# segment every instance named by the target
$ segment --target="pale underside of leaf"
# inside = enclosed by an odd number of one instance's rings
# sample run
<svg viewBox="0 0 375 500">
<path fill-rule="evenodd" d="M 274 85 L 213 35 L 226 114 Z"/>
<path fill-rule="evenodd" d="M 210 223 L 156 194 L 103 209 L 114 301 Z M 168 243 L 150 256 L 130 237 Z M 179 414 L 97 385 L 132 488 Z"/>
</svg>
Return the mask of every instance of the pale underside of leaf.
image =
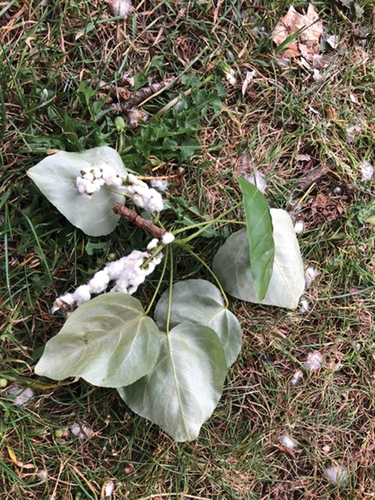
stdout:
<svg viewBox="0 0 375 500">
<path fill-rule="evenodd" d="M 267 200 L 261 192 L 253 184 L 242 178 L 238 178 L 243 195 L 244 206 L 245 210 L 247 231 L 249 243 L 249 263 L 254 284 L 257 293 L 257 297 L 260 302 L 264 299 L 270 282 L 273 268 L 275 249 L 273 234 L 272 220 Z"/>
<path fill-rule="evenodd" d="M 226 356 L 228 367 L 231 366 L 237 357 L 241 349 L 242 338 L 240 325 L 236 317 L 225 307 L 223 299 L 218 288 L 211 283 L 205 280 L 195 279 L 197 280 L 188 280 L 175 283 L 172 289 L 172 297 L 169 328 L 174 328 L 177 324 L 187 321 L 194 323 L 198 323 L 213 329 L 219 337 Z M 161 330 L 165 330 L 167 321 L 169 294 L 169 290 L 167 290 L 160 299 L 155 309 L 154 317 Z"/>
<path fill-rule="evenodd" d="M 106 146 L 102 146 L 79 153 L 72 153 L 61 151 L 44 159 L 35 166 L 28 170 L 27 174 L 32 179 L 47 198 L 73 225 L 81 229 L 90 236 L 98 236 L 108 234 L 114 230 L 120 217 L 112 212 L 112 208 L 117 203 L 123 203 L 124 197 L 105 186 L 91 196 L 84 195 L 79 193 L 76 186 L 76 179 L 80 174 L 81 170 L 90 167 L 106 164 L 110 165 L 119 175 L 126 176 L 126 171 L 121 158 L 115 150 Z"/>
<path fill-rule="evenodd" d="M 216 333 L 210 328 L 200 325 L 185 322 L 178 325 L 167 334 L 161 334 L 161 348 L 158 360 L 152 372 L 130 386 L 118 389 L 120 395 L 132 410 L 143 417 L 158 425 L 173 438 L 178 441 L 189 441 L 197 438 L 202 425 L 212 414 L 220 398 L 227 369 L 224 352 Z"/>
<path fill-rule="evenodd" d="M 293 309 L 297 307 L 300 296 L 303 292 L 305 283 L 303 262 L 301 257 L 298 243 L 290 216 L 283 210 L 271 209 L 271 213 L 274 230 L 275 254 L 274 264 L 271 278 L 267 293 L 261 304 L 278 306 Z M 259 303 L 249 264 L 249 247 L 246 228 L 231 235 L 215 256 L 213 263 L 213 270 L 227 292 L 237 298 L 250 302 Z"/>
<path fill-rule="evenodd" d="M 68 377 L 81 377 L 94 385 L 102 387 L 119 387 L 130 384 L 147 374 L 155 364 L 160 350 L 159 329 L 151 318 L 145 316 L 140 302 L 130 295 L 122 293 L 110 293 L 95 298 L 82 305 L 71 314 L 60 332 L 47 342 L 43 355 L 35 369 L 35 373 L 57 380 L 62 380 Z"/>
</svg>

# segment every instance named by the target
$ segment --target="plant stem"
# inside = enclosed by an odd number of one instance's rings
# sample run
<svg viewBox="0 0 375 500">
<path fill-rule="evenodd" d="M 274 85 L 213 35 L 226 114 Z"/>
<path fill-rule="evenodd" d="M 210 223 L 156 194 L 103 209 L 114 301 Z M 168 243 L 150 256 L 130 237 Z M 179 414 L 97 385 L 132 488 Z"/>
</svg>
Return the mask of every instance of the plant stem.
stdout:
<svg viewBox="0 0 375 500">
<path fill-rule="evenodd" d="M 145 316 L 147 316 L 148 315 L 157 296 L 166 271 L 166 267 L 168 262 L 169 254 L 169 249 L 168 249 L 165 255 L 162 272 L 154 293 L 151 300 L 147 307 L 145 311 Z"/>
<path fill-rule="evenodd" d="M 215 221 L 207 221 L 190 225 L 173 231 L 173 235 L 175 236 L 188 230 L 198 227 L 206 226 L 209 222 L 213 222 L 216 223 L 216 219 Z M 223 223 L 246 225 L 246 221 L 241 221 L 225 219 L 221 219 L 220 222 Z M 177 240 L 173 243 L 179 244 L 181 240 Z"/>
<path fill-rule="evenodd" d="M 169 255 L 171 264 L 170 267 L 171 271 L 170 272 L 170 281 L 169 286 L 168 301 L 168 305 L 166 323 L 166 333 L 168 336 L 169 332 L 170 317 L 171 311 L 172 292 L 173 280 L 173 254 L 170 248 L 168 248 Z"/>
<path fill-rule="evenodd" d="M 229 209 L 215 219 L 207 222 L 206 225 L 191 235 L 183 239 L 179 240 L 179 244 L 185 244 L 187 243 L 205 231 L 220 220 L 238 208 L 243 204 L 243 201 L 240 201 L 240 202 L 230 209 Z M 175 234 L 179 231 L 177 230 L 178 231 L 173 234 Z"/>
<path fill-rule="evenodd" d="M 212 276 L 214 279 L 220 291 L 225 303 L 225 307 L 228 308 L 229 306 L 229 302 L 223 288 L 221 284 L 214 273 L 211 269 L 194 251 L 188 246 L 187 251 L 197 259 L 207 270 Z"/>
</svg>

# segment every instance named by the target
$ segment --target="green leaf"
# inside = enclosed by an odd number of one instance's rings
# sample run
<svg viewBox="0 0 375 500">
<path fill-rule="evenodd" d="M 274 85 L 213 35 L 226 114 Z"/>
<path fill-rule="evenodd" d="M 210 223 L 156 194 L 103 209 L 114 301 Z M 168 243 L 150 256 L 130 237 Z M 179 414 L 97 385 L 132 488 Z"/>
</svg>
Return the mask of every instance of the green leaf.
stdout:
<svg viewBox="0 0 375 500">
<path fill-rule="evenodd" d="M 180 150 L 180 161 L 184 161 L 191 157 L 198 149 L 199 148 L 199 144 L 195 140 L 190 138 L 186 138 L 181 145 Z"/>
<path fill-rule="evenodd" d="M 269 286 L 265 297 L 260 303 L 293 309 L 297 307 L 299 299 L 304 289 L 304 268 L 297 240 L 292 222 L 287 212 L 277 209 L 271 209 L 271 213 L 274 230 L 275 254 L 273 269 Z M 239 299 L 251 302 L 259 303 L 256 290 L 249 264 L 249 242 L 246 228 L 231 235 L 217 253 L 213 262 L 213 269 L 226 292 Z"/>
<path fill-rule="evenodd" d="M 194 279 L 175 283 L 172 288 L 172 297 L 170 315 L 170 327 L 172 328 L 181 323 L 186 321 L 203 325 L 213 329 L 218 336 L 224 350 L 228 367 L 230 367 L 236 359 L 241 349 L 242 338 L 240 325 L 236 317 L 225 307 L 223 299 L 218 288 L 208 281 L 197 279 Z M 154 317 L 161 330 L 165 330 L 166 326 L 168 310 L 169 290 L 167 290 L 160 299 L 155 309 Z"/>
<path fill-rule="evenodd" d="M 272 222 L 270 211 L 267 201 L 263 194 L 252 184 L 243 178 L 238 179 L 242 191 L 247 225 L 247 231 L 249 242 L 249 252 L 251 273 L 257 293 L 259 303 L 265 298 L 272 274 L 275 252 Z"/>
<path fill-rule="evenodd" d="M 37 185 L 42 192 L 55 207 L 75 226 L 83 230 L 89 236 L 99 236 L 109 234 L 114 230 L 120 217 L 112 212 L 112 207 L 118 202 L 123 203 L 124 199 L 123 195 L 116 194 L 111 190 L 104 187 L 89 197 L 79 193 L 76 187 L 76 179 L 82 169 L 87 167 L 100 166 L 104 163 L 110 165 L 120 176 L 126 176 L 126 171 L 121 158 L 115 150 L 106 146 L 102 146 L 79 153 L 72 153 L 61 151 L 44 159 L 35 166 L 28 170 L 27 174 Z"/>
<path fill-rule="evenodd" d="M 131 384 L 151 371 L 156 362 L 160 350 L 159 330 L 153 320 L 145 315 L 141 303 L 130 295 L 123 293 L 110 293 L 95 298 L 83 304 L 70 315 L 60 332 L 47 342 L 44 354 L 36 366 L 35 371 L 38 375 L 45 376 L 55 380 L 60 380 L 70 377 L 81 377 L 94 385 L 102 387 L 120 387 Z"/>
<path fill-rule="evenodd" d="M 158 360 L 152 372 L 130 386 L 118 389 L 120 395 L 132 410 L 143 417 L 158 425 L 177 441 L 189 441 L 197 438 L 202 425 L 211 415 L 220 399 L 227 370 L 225 355 L 217 335 L 212 329 L 201 325 L 186 322 L 178 325 L 170 331 L 169 335 L 161 334 L 161 348 Z"/>
</svg>

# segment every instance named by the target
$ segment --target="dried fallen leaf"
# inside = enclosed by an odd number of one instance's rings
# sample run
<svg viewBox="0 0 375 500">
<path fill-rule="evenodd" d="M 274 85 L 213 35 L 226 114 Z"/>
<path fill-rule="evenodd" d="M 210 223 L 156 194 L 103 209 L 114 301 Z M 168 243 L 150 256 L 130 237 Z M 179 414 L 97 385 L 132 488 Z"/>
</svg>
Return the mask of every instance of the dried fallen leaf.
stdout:
<svg viewBox="0 0 375 500">
<path fill-rule="evenodd" d="M 302 56 L 308 60 L 312 60 L 314 55 L 319 54 L 319 43 L 323 30 L 323 22 L 319 21 L 319 17 L 313 5 L 309 4 L 306 15 L 299 14 L 292 5 L 287 13 L 277 24 L 274 29 L 272 34 L 273 40 L 278 46 L 284 42 L 289 37 L 300 30 L 302 30 L 294 40 L 289 44 L 287 49 L 283 54 L 284 57 L 295 57 Z"/>
<path fill-rule="evenodd" d="M 287 447 L 286 447 L 282 445 L 275 445 L 276 448 L 280 451 L 292 457 L 293 458 L 295 458 L 295 456 L 294 452 Z"/>
</svg>

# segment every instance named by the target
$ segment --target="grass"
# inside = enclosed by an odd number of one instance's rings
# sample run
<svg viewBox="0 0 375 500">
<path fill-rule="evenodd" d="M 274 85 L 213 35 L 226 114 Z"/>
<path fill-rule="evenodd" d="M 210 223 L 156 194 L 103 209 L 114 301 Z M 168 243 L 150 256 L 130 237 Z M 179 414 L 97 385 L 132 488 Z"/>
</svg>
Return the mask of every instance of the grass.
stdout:
<svg viewBox="0 0 375 500">
<path fill-rule="evenodd" d="M 289 66 L 280 66 L 271 39 L 261 35 L 262 28 L 269 33 L 290 5 L 285 1 L 256 2 L 140 1 L 135 14 L 125 21 L 112 17 L 105 2 L 81 0 L 55 3 L 23 2 L 0 2 L 0 157 L 1 173 L 0 204 L 2 244 L 0 306 L 0 378 L 6 386 L 0 394 L 0 489 L 4 499 L 104 499 L 104 488 L 109 480 L 117 480 L 113 498 L 146 499 L 354 499 L 374 497 L 375 486 L 373 461 L 375 404 L 374 283 L 374 225 L 367 220 L 375 214 L 374 181 L 362 181 L 358 166 L 367 158 L 374 163 L 373 146 L 375 138 L 373 33 L 366 34 L 375 21 L 372 3 L 365 0 L 359 3 L 365 11 L 361 18 L 338 2 L 314 2 L 328 34 L 338 34 L 340 43 L 336 51 L 325 46 L 322 55 L 332 63 L 321 71 L 322 79 L 314 82 L 310 71 L 295 61 Z M 107 238 L 90 238 L 71 226 L 24 175 L 52 149 L 76 151 L 104 144 L 119 147 L 120 137 L 92 83 L 97 79 L 120 86 L 124 72 L 130 72 L 140 88 L 152 77 L 157 81 L 170 75 L 177 79 L 174 85 L 142 106 L 151 116 L 192 86 L 193 77 L 206 93 L 221 97 L 221 112 L 209 103 L 205 115 L 199 110 L 201 151 L 182 163 L 183 173 L 178 173 L 178 160 L 168 159 L 158 163 L 157 175 L 175 175 L 171 193 L 179 203 L 179 212 L 170 214 L 171 221 L 198 218 L 194 212 L 213 217 L 239 201 L 237 174 L 256 167 L 269 181 L 268 197 L 272 206 L 284 208 L 305 221 L 305 230 L 299 240 L 305 263 L 317 267 L 321 273 L 306 294 L 311 308 L 306 314 L 234 301 L 230 304 L 243 325 L 244 341 L 242 353 L 229 374 L 221 401 L 195 443 L 176 443 L 158 429 L 130 412 L 113 391 L 93 387 L 82 381 L 54 382 L 34 376 L 33 367 L 43 345 L 63 325 L 64 317 L 48 314 L 55 297 L 87 281 L 114 251 L 118 255 L 144 244 L 138 232 L 123 225 Z M 328 483 L 323 471 L 332 463 L 346 466 L 349 480 L 340 488 Z M 183 250 L 175 259 L 179 277 L 205 273 Z M 34 397 L 24 406 L 15 406 L 7 391 L 12 384 L 34 388 Z M 198 251 L 209 264 L 227 231 L 217 237 L 200 239 Z M 327 167 L 325 175 L 301 193 L 297 186 L 309 167 Z M 324 367 L 316 374 L 302 368 L 308 352 L 316 350 L 324 354 Z M 238 86 L 230 87 L 214 69 L 224 60 L 237 70 Z M 294 458 L 277 448 L 279 436 L 285 432 L 298 442 Z M 93 432 L 82 442 L 68 431 L 76 423 L 89 425 Z M 256 76 L 245 97 L 241 93 L 240 75 L 255 68 Z M 289 381 L 297 369 L 303 369 L 304 379 L 294 388 Z M 356 124 L 360 129 L 351 143 L 347 139 L 347 128 Z M 152 281 L 137 294 L 146 301 L 152 291 Z M 149 175 L 153 166 L 146 158 L 140 173 Z M 311 155 L 311 165 L 297 159 L 301 154 Z M 138 131 L 127 131 L 124 148 Z M 302 9 L 308 2 L 300 1 L 295 6 Z M 49 480 L 38 475 L 45 470 Z"/>
</svg>

